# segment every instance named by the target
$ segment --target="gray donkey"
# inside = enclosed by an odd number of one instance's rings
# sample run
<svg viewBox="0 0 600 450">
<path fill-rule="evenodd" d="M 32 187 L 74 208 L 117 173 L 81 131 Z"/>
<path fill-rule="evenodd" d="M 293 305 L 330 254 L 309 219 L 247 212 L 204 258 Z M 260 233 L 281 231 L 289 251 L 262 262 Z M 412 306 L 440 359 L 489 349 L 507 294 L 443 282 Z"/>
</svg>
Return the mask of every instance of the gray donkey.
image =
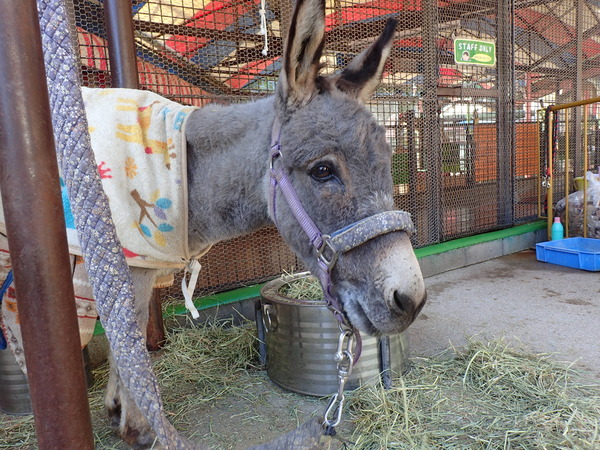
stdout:
<svg viewBox="0 0 600 450">
<path fill-rule="evenodd" d="M 199 254 L 210 244 L 233 238 L 274 223 L 289 246 L 296 252 L 312 273 L 322 277 L 324 261 L 329 264 L 326 289 L 337 302 L 339 314 L 355 328 L 374 335 L 399 333 L 411 324 L 427 299 L 423 279 L 407 233 L 409 226 L 388 227 L 379 233 L 370 229 L 373 221 L 379 221 L 382 213 L 393 210 L 391 167 L 391 150 L 385 139 L 385 132 L 363 104 L 378 86 L 392 43 L 396 23 L 390 21 L 377 41 L 354 59 L 344 71 L 328 77 L 319 76 L 325 29 L 325 0 L 297 0 L 285 47 L 282 69 L 275 96 L 244 104 L 227 106 L 212 104 L 191 113 L 186 129 L 189 187 L 189 245 L 192 253 Z M 119 424 L 122 438 L 136 449 L 151 445 L 154 439 L 152 431 L 123 386 L 113 363 L 105 403 L 114 424 Z M 343 234 L 347 227 L 358 222 L 368 236 L 338 253 L 335 241 L 329 250 L 336 256 L 327 255 L 305 229 L 304 220 L 312 223 L 309 228 L 320 230 L 319 238 Z M 145 330 L 152 284 L 159 271 L 132 268 L 140 327 Z M 285 192 L 285 186 L 291 189 L 298 203 Z M 362 234 L 351 227 L 352 234 Z"/>
</svg>

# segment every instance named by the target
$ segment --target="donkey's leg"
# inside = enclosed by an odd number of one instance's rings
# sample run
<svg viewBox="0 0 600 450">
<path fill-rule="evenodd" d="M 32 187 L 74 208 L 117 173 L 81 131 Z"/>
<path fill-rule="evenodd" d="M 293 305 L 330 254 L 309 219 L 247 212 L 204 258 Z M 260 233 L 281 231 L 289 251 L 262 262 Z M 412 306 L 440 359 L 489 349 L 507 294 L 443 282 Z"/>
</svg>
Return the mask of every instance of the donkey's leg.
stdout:
<svg viewBox="0 0 600 450">
<path fill-rule="evenodd" d="M 131 395 L 124 385 L 117 371 L 116 364 L 111 356 L 109 378 L 105 400 L 106 409 L 112 425 L 119 428 L 119 432 L 123 440 L 134 448 L 149 448 L 154 443 L 155 437 L 147 421 L 136 405 Z M 160 271 L 135 268 L 131 268 L 132 277 L 135 296 L 135 310 L 138 323 L 145 336 L 149 312 L 149 305 L 155 280 Z"/>
<path fill-rule="evenodd" d="M 113 361 L 112 354 L 109 354 L 109 377 L 104 399 L 105 403 L 105 408 L 109 417 L 111 426 L 116 429 L 120 428 L 121 413 L 120 384 L 120 380 L 116 370 L 116 363 Z"/>
</svg>

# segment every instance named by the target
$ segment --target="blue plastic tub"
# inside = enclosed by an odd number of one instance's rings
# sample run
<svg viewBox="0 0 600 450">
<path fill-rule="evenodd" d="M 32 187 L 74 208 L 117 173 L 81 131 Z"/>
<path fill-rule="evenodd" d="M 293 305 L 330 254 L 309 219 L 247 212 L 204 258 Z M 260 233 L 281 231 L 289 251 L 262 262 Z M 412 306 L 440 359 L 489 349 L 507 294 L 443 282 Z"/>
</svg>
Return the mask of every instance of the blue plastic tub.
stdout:
<svg viewBox="0 0 600 450">
<path fill-rule="evenodd" d="M 536 257 L 540 261 L 590 271 L 600 271 L 600 239 L 576 237 L 559 240 L 540 243 L 536 244 Z"/>
</svg>

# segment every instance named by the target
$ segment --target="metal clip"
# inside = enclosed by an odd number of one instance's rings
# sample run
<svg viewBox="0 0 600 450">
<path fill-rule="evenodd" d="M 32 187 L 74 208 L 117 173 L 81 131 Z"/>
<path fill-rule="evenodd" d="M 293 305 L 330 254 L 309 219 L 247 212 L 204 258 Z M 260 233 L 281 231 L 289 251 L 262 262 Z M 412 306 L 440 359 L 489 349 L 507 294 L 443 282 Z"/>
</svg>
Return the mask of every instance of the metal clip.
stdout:
<svg viewBox="0 0 600 450">
<path fill-rule="evenodd" d="M 545 174 L 542 178 L 542 187 L 546 188 L 550 188 L 551 186 L 550 177 L 546 175 Z"/>
<path fill-rule="evenodd" d="M 331 429 L 337 426 L 341 421 L 343 409 L 343 405 L 345 400 L 343 393 L 340 397 L 337 392 L 332 398 L 325 412 L 323 425 L 327 428 Z M 334 416 L 333 418 L 329 418 L 332 413 Z"/>
<path fill-rule="evenodd" d="M 279 145 L 273 147 L 277 147 L 276 150 L 271 153 L 271 157 L 269 163 L 269 167 L 271 171 L 273 171 L 275 159 L 282 156 L 281 149 L 280 151 Z"/>
<path fill-rule="evenodd" d="M 345 385 L 352 371 L 354 360 L 353 350 L 354 340 L 354 333 L 353 329 L 345 325 L 340 324 L 340 332 L 337 350 L 334 357 L 337 364 L 338 380 L 338 390 L 331 399 L 326 409 L 324 416 L 324 427 L 332 429 L 338 425 L 341 421 L 342 414 L 345 397 L 344 395 Z"/>
<path fill-rule="evenodd" d="M 348 363 L 352 363 L 353 359 L 354 331 L 346 326 L 341 324 L 339 325 L 340 333 L 338 341 L 338 345 L 337 350 L 334 357 L 336 362 L 338 366 L 338 376 L 341 368 L 345 367 Z M 352 364 L 351 365 L 348 371 L 348 376 L 351 371 Z"/>
</svg>

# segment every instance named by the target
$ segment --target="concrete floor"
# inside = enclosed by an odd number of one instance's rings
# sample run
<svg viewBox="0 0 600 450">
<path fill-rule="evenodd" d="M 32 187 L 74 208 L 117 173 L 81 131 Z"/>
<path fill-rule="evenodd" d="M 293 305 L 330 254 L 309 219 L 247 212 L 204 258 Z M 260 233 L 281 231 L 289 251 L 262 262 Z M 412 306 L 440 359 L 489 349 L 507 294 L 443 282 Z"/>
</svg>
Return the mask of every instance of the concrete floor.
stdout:
<svg viewBox="0 0 600 450">
<path fill-rule="evenodd" d="M 428 303 L 410 329 L 411 356 L 429 355 L 452 346 L 464 346 L 467 337 L 486 339 L 506 338 L 511 342 L 519 342 L 533 352 L 553 353 L 560 361 L 575 362 L 575 366 L 598 382 L 600 378 L 600 277 L 598 272 L 589 272 L 537 261 L 534 249 L 519 252 L 425 278 L 428 294 Z"/>
</svg>

